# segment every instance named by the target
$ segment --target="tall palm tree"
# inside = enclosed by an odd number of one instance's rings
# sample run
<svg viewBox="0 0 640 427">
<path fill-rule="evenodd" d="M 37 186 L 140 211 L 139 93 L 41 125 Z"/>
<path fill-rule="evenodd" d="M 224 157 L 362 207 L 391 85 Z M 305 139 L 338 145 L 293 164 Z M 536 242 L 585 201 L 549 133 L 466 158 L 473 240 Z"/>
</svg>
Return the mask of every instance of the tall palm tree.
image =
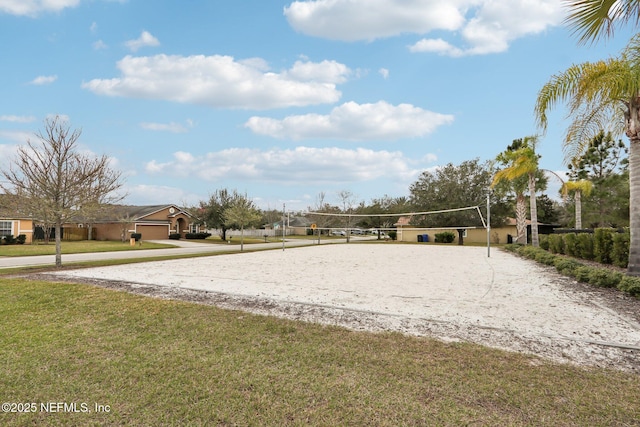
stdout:
<svg viewBox="0 0 640 427">
<path fill-rule="evenodd" d="M 569 109 L 568 115 L 572 121 L 567 131 L 564 144 L 568 158 L 575 158 L 584 151 L 586 142 L 604 129 L 618 135 L 624 132 L 630 140 L 629 169 L 630 177 L 630 221 L 631 239 L 628 270 L 628 274 L 640 277 L 640 35 L 635 35 L 620 55 L 621 56 L 599 61 L 573 65 L 563 72 L 555 75 L 545 84 L 539 93 L 534 110 L 539 127 L 546 131 L 547 123 L 547 113 L 558 102 L 567 102 Z"/>
<path fill-rule="evenodd" d="M 640 21 L 640 0 L 562 0 L 566 7 L 570 9 L 569 14 L 565 21 L 570 27 L 573 27 L 574 33 L 578 36 L 580 44 L 583 44 L 596 41 L 603 36 L 612 36 L 616 25 L 624 25 L 633 20 L 637 25 Z"/>
<path fill-rule="evenodd" d="M 539 157 L 535 152 L 535 146 L 538 140 L 538 136 L 529 136 L 524 138 L 521 147 L 513 151 L 508 150 L 501 154 L 502 157 L 501 161 L 509 165 L 495 174 L 492 186 L 503 180 L 514 181 L 526 175 L 530 199 L 531 237 L 532 245 L 536 247 L 539 246 L 536 195 L 536 176 L 538 172 L 538 161 Z M 518 203 L 515 210 L 518 211 Z"/>
<path fill-rule="evenodd" d="M 582 179 L 577 181 L 568 181 L 563 184 L 561 191 L 564 196 L 568 195 L 570 193 L 574 193 L 575 211 L 575 229 L 582 229 L 582 216 L 581 199 L 582 195 L 589 196 L 592 190 L 593 186 L 592 182 L 587 180 Z"/>
</svg>

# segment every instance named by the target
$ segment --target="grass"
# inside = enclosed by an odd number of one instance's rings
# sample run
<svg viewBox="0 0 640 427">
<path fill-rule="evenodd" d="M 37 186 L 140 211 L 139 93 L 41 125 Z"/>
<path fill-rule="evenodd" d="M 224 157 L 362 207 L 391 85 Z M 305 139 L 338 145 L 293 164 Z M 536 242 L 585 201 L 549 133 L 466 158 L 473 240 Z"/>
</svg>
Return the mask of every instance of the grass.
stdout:
<svg viewBox="0 0 640 427">
<path fill-rule="evenodd" d="M 106 241 L 84 240 L 82 241 L 63 241 L 61 244 L 62 254 L 83 253 L 117 251 L 130 251 L 171 247 L 173 246 L 159 243 L 145 242 L 131 246 L 129 240 L 125 243 L 117 241 Z M 0 245 L 0 256 L 7 256 L 12 257 L 23 256 L 46 255 L 55 255 L 55 241 L 48 244 L 43 244 L 39 243 L 20 245 Z"/>
<path fill-rule="evenodd" d="M 585 369 L 548 363 L 536 358 L 462 343 L 447 343 L 393 333 L 373 334 L 248 314 L 185 302 L 156 299 L 91 286 L 0 278 L 0 364 L 0 391 L 2 402 L 47 402 L 86 403 L 92 411 L 95 403 L 109 406 L 109 413 L 0 413 L 0 424 L 8 426 L 37 425 L 132 425 L 249 425 L 284 426 L 307 425 L 449 426 L 468 425 L 568 426 L 583 425 L 630 425 L 640 420 L 640 375 L 596 369 Z"/>
</svg>

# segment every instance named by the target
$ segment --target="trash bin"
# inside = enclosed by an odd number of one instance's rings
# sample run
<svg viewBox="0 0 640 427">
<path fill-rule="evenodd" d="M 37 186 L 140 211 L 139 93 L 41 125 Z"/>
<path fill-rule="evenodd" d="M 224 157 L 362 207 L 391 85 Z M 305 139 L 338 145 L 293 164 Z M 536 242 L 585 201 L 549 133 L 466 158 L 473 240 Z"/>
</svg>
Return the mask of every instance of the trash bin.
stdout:
<svg viewBox="0 0 640 427">
<path fill-rule="evenodd" d="M 423 235 L 419 235 L 421 234 L 417 235 L 417 241 L 419 242 L 423 242 Z"/>
<path fill-rule="evenodd" d="M 428 234 L 424 234 L 423 237 L 423 242 L 427 242 L 429 241 L 429 237 Z"/>
</svg>

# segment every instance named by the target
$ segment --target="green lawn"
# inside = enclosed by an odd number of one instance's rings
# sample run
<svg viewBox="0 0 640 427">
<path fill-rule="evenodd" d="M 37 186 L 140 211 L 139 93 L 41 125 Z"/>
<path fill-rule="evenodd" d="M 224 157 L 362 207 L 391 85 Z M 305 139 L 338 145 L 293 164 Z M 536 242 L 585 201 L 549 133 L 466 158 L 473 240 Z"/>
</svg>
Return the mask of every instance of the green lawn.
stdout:
<svg viewBox="0 0 640 427">
<path fill-rule="evenodd" d="M 36 403 L 36 413 L 0 413 L 0 424 L 11 426 L 36 425 L 126 425 L 137 426 L 164 425 L 255 425 L 278 426 L 297 425 L 458 426 L 462 425 L 517 426 L 637 425 L 640 416 L 640 375 L 551 364 L 529 356 L 493 350 L 470 344 L 446 343 L 394 333 L 372 334 L 254 315 L 184 302 L 162 300 L 89 286 L 0 278 L 0 391 L 2 402 Z M 40 404 L 49 402 L 76 403 L 78 410 L 89 409 L 90 413 L 44 413 Z M 110 412 L 95 413 L 95 404 L 101 405 Z"/>
<path fill-rule="evenodd" d="M 63 241 L 61 244 L 63 254 L 97 252 L 120 251 L 125 251 L 149 249 L 164 248 L 170 247 L 173 245 L 145 242 L 132 246 L 129 241 L 125 243 L 117 241 L 105 241 L 85 240 L 83 241 Z M 44 255 L 51 255 L 55 254 L 55 242 L 51 241 L 49 244 L 37 243 L 25 245 L 0 245 L 0 256 L 21 256 Z"/>
</svg>

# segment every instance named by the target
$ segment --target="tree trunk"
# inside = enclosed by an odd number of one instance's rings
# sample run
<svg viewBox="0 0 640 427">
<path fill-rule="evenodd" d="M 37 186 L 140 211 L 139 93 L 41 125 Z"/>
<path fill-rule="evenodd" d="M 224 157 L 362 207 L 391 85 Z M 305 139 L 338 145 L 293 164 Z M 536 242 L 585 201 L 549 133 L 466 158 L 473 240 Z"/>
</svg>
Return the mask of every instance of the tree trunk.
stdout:
<svg viewBox="0 0 640 427">
<path fill-rule="evenodd" d="M 55 259 L 55 264 L 57 268 L 62 267 L 61 254 L 61 242 L 62 226 L 61 222 L 56 222 L 55 229 L 55 252 L 56 250 Z"/>
<path fill-rule="evenodd" d="M 529 175 L 530 208 L 531 228 L 532 242 L 533 247 L 539 247 L 538 225 L 537 216 L 536 190 L 535 181 L 535 174 L 531 173 Z"/>
<path fill-rule="evenodd" d="M 634 276 L 640 276 L 640 135 L 636 134 L 632 139 L 630 136 L 629 168 L 630 198 L 630 240 L 629 261 L 627 271 L 628 274 Z"/>
<path fill-rule="evenodd" d="M 524 194 L 518 193 L 516 197 L 516 231 L 517 229 L 516 243 L 525 244 L 527 243 L 526 238 L 526 200 Z"/>
<path fill-rule="evenodd" d="M 582 224 L 581 199 L 581 192 L 580 190 L 576 190 L 574 198 L 575 202 L 575 228 L 579 230 L 583 229 L 582 228 Z"/>
</svg>

